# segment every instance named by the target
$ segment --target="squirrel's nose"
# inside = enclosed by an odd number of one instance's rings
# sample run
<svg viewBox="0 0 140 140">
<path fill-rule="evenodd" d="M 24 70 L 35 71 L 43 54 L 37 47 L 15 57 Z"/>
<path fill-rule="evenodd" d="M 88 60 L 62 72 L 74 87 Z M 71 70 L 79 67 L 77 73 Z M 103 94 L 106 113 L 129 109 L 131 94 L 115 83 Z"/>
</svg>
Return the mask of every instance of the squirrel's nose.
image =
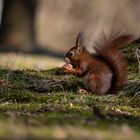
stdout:
<svg viewBox="0 0 140 140">
<path fill-rule="evenodd" d="M 64 62 L 69 63 L 70 63 L 70 62 L 69 58 L 65 57 L 63 60 Z"/>
</svg>

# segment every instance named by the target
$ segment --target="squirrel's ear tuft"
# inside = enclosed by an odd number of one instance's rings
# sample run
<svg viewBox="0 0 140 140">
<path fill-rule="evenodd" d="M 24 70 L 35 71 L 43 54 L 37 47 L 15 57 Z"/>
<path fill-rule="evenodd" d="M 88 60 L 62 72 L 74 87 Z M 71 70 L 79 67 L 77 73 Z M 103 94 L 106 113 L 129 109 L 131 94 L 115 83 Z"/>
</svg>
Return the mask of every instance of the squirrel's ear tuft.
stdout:
<svg viewBox="0 0 140 140">
<path fill-rule="evenodd" d="M 83 33 L 81 32 L 79 32 L 76 40 L 76 47 L 79 48 L 83 47 L 84 46 L 83 41 Z"/>
</svg>

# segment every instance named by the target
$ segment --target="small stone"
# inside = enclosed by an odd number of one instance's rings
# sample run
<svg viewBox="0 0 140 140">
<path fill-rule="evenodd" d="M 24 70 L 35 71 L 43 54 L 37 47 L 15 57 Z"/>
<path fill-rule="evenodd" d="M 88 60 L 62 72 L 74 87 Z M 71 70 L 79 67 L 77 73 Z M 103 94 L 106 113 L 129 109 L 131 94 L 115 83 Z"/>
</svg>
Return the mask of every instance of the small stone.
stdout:
<svg viewBox="0 0 140 140">
<path fill-rule="evenodd" d="M 71 102 L 70 105 L 71 109 L 73 106 L 73 104 Z"/>
</svg>

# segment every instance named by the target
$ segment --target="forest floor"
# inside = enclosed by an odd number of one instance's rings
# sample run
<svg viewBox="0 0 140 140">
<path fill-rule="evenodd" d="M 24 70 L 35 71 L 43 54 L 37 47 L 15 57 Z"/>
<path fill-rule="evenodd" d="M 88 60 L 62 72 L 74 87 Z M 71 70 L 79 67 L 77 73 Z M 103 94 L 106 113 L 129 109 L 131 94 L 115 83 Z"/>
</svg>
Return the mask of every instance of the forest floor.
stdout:
<svg viewBox="0 0 140 140">
<path fill-rule="evenodd" d="M 0 74 L 0 85 L 1 83 L 0 92 L 0 138 L 7 139 L 52 139 L 81 140 L 135 140 L 139 140 L 140 138 L 140 76 L 138 72 L 138 62 L 135 56 L 135 49 L 131 49 L 131 55 L 125 50 L 129 65 L 128 66 L 128 80 L 124 88 L 120 91 L 118 95 L 112 95 L 102 96 L 83 94 L 79 93 L 79 89 L 83 86 L 81 79 L 74 77 L 76 76 L 62 74 L 59 67 L 55 68 L 60 61 L 60 66 L 62 60 L 55 60 L 40 56 L 39 57 L 20 54 L 9 53 L 5 54 L 0 54 L 1 65 Z"/>
</svg>

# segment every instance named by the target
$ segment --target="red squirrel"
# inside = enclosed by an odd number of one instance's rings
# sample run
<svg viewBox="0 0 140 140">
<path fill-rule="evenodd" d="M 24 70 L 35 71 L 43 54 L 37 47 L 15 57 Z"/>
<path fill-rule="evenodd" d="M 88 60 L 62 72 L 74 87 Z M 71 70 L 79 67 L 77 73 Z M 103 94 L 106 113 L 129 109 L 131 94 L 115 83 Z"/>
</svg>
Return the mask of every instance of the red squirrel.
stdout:
<svg viewBox="0 0 140 140">
<path fill-rule="evenodd" d="M 77 37 L 75 46 L 70 49 L 64 58 L 64 60 L 66 63 L 66 65 L 64 65 L 63 70 L 66 73 L 71 73 L 78 76 L 82 77 L 84 85 L 85 85 L 86 89 L 87 90 L 94 94 L 103 95 L 110 94 L 114 94 L 118 93 L 116 91 L 121 89 L 126 79 L 127 73 L 127 62 L 125 58 L 119 49 L 127 45 L 133 41 L 134 39 L 133 35 L 128 35 L 112 34 L 108 37 L 103 33 L 97 41 L 95 41 L 95 45 L 94 47 L 95 53 L 91 53 L 88 51 L 86 49 L 83 42 L 83 34 L 80 32 Z"/>
</svg>

